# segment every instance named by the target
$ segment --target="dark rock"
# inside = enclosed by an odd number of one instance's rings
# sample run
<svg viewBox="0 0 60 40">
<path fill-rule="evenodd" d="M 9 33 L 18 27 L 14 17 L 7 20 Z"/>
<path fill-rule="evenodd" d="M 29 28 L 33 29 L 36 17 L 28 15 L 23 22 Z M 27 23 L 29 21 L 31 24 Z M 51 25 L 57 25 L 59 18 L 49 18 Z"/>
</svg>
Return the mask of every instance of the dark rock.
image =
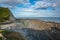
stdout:
<svg viewBox="0 0 60 40">
<path fill-rule="evenodd" d="M 52 36 L 55 40 L 60 40 L 60 29 L 59 29 L 55 27 L 53 27 L 50 32 Z"/>
</svg>

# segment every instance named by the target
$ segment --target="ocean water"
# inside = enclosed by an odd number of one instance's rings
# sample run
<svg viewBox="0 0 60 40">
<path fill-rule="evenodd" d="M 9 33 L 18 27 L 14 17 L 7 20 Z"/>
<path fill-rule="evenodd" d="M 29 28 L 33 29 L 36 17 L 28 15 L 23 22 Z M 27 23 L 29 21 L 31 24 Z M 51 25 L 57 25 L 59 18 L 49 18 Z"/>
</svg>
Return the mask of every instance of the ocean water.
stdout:
<svg viewBox="0 0 60 40">
<path fill-rule="evenodd" d="M 60 23 L 60 17 L 41 17 L 38 19 L 45 21 L 55 22 Z"/>
<path fill-rule="evenodd" d="M 60 23 L 60 17 L 27 17 L 29 18 L 25 17 L 27 18 L 24 17 L 22 18 L 16 18 L 19 19 L 34 19 L 39 20 L 48 21 L 53 22 Z"/>
</svg>

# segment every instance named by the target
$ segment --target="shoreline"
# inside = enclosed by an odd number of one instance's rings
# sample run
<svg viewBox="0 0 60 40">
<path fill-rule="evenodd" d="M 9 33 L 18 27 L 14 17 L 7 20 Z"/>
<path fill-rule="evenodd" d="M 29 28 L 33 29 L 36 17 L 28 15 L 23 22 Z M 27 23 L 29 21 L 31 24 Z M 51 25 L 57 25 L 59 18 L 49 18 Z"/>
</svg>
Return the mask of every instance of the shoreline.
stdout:
<svg viewBox="0 0 60 40">
<path fill-rule="evenodd" d="M 52 22 L 48 22 L 41 20 L 21 20 L 23 19 L 19 20 L 12 21 L 8 23 L 6 23 L 0 24 L 2 30 L 3 29 L 9 29 L 22 28 L 29 28 L 39 30 L 47 30 L 52 28 L 50 27 L 56 27 L 60 29 L 60 23 Z"/>
</svg>

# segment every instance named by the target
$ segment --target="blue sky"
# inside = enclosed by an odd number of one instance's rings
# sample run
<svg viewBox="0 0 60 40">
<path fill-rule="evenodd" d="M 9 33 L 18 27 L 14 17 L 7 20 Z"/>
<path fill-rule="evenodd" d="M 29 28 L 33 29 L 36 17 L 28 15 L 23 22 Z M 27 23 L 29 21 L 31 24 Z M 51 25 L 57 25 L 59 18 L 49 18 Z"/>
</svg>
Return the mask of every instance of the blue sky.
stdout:
<svg viewBox="0 0 60 40">
<path fill-rule="evenodd" d="M 0 0 L 0 7 L 6 7 L 10 9 L 13 14 L 16 18 L 25 17 L 60 17 L 60 10 L 59 12 L 60 8 L 60 0 Z"/>
</svg>

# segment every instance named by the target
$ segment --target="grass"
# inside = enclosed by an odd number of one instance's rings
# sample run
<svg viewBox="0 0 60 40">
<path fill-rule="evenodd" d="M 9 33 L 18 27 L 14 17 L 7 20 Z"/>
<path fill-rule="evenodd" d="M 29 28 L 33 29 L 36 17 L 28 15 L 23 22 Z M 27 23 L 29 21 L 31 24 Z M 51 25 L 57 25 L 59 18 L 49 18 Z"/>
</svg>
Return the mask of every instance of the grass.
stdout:
<svg viewBox="0 0 60 40">
<path fill-rule="evenodd" d="M 8 8 L 4 8 L 0 7 L 0 22 L 5 22 L 3 21 L 9 20 L 10 12 Z"/>
<path fill-rule="evenodd" d="M 0 30 L 0 33 L 4 32 L 6 30 Z"/>
<path fill-rule="evenodd" d="M 1 32 L 2 34 L 6 39 L 7 40 L 25 40 L 24 36 L 18 32 L 14 32 L 10 30 L 0 30 L 0 34 Z M 2 37 L 0 37 L 0 40 L 2 40 Z"/>
<path fill-rule="evenodd" d="M 13 31 L 5 30 L 0 30 L 0 34 L 4 36 L 4 35 L 12 32 Z M 0 35 L 0 40 L 3 40 L 1 36 Z"/>
<path fill-rule="evenodd" d="M 2 37 L 0 37 L 0 40 L 2 40 Z"/>
</svg>

